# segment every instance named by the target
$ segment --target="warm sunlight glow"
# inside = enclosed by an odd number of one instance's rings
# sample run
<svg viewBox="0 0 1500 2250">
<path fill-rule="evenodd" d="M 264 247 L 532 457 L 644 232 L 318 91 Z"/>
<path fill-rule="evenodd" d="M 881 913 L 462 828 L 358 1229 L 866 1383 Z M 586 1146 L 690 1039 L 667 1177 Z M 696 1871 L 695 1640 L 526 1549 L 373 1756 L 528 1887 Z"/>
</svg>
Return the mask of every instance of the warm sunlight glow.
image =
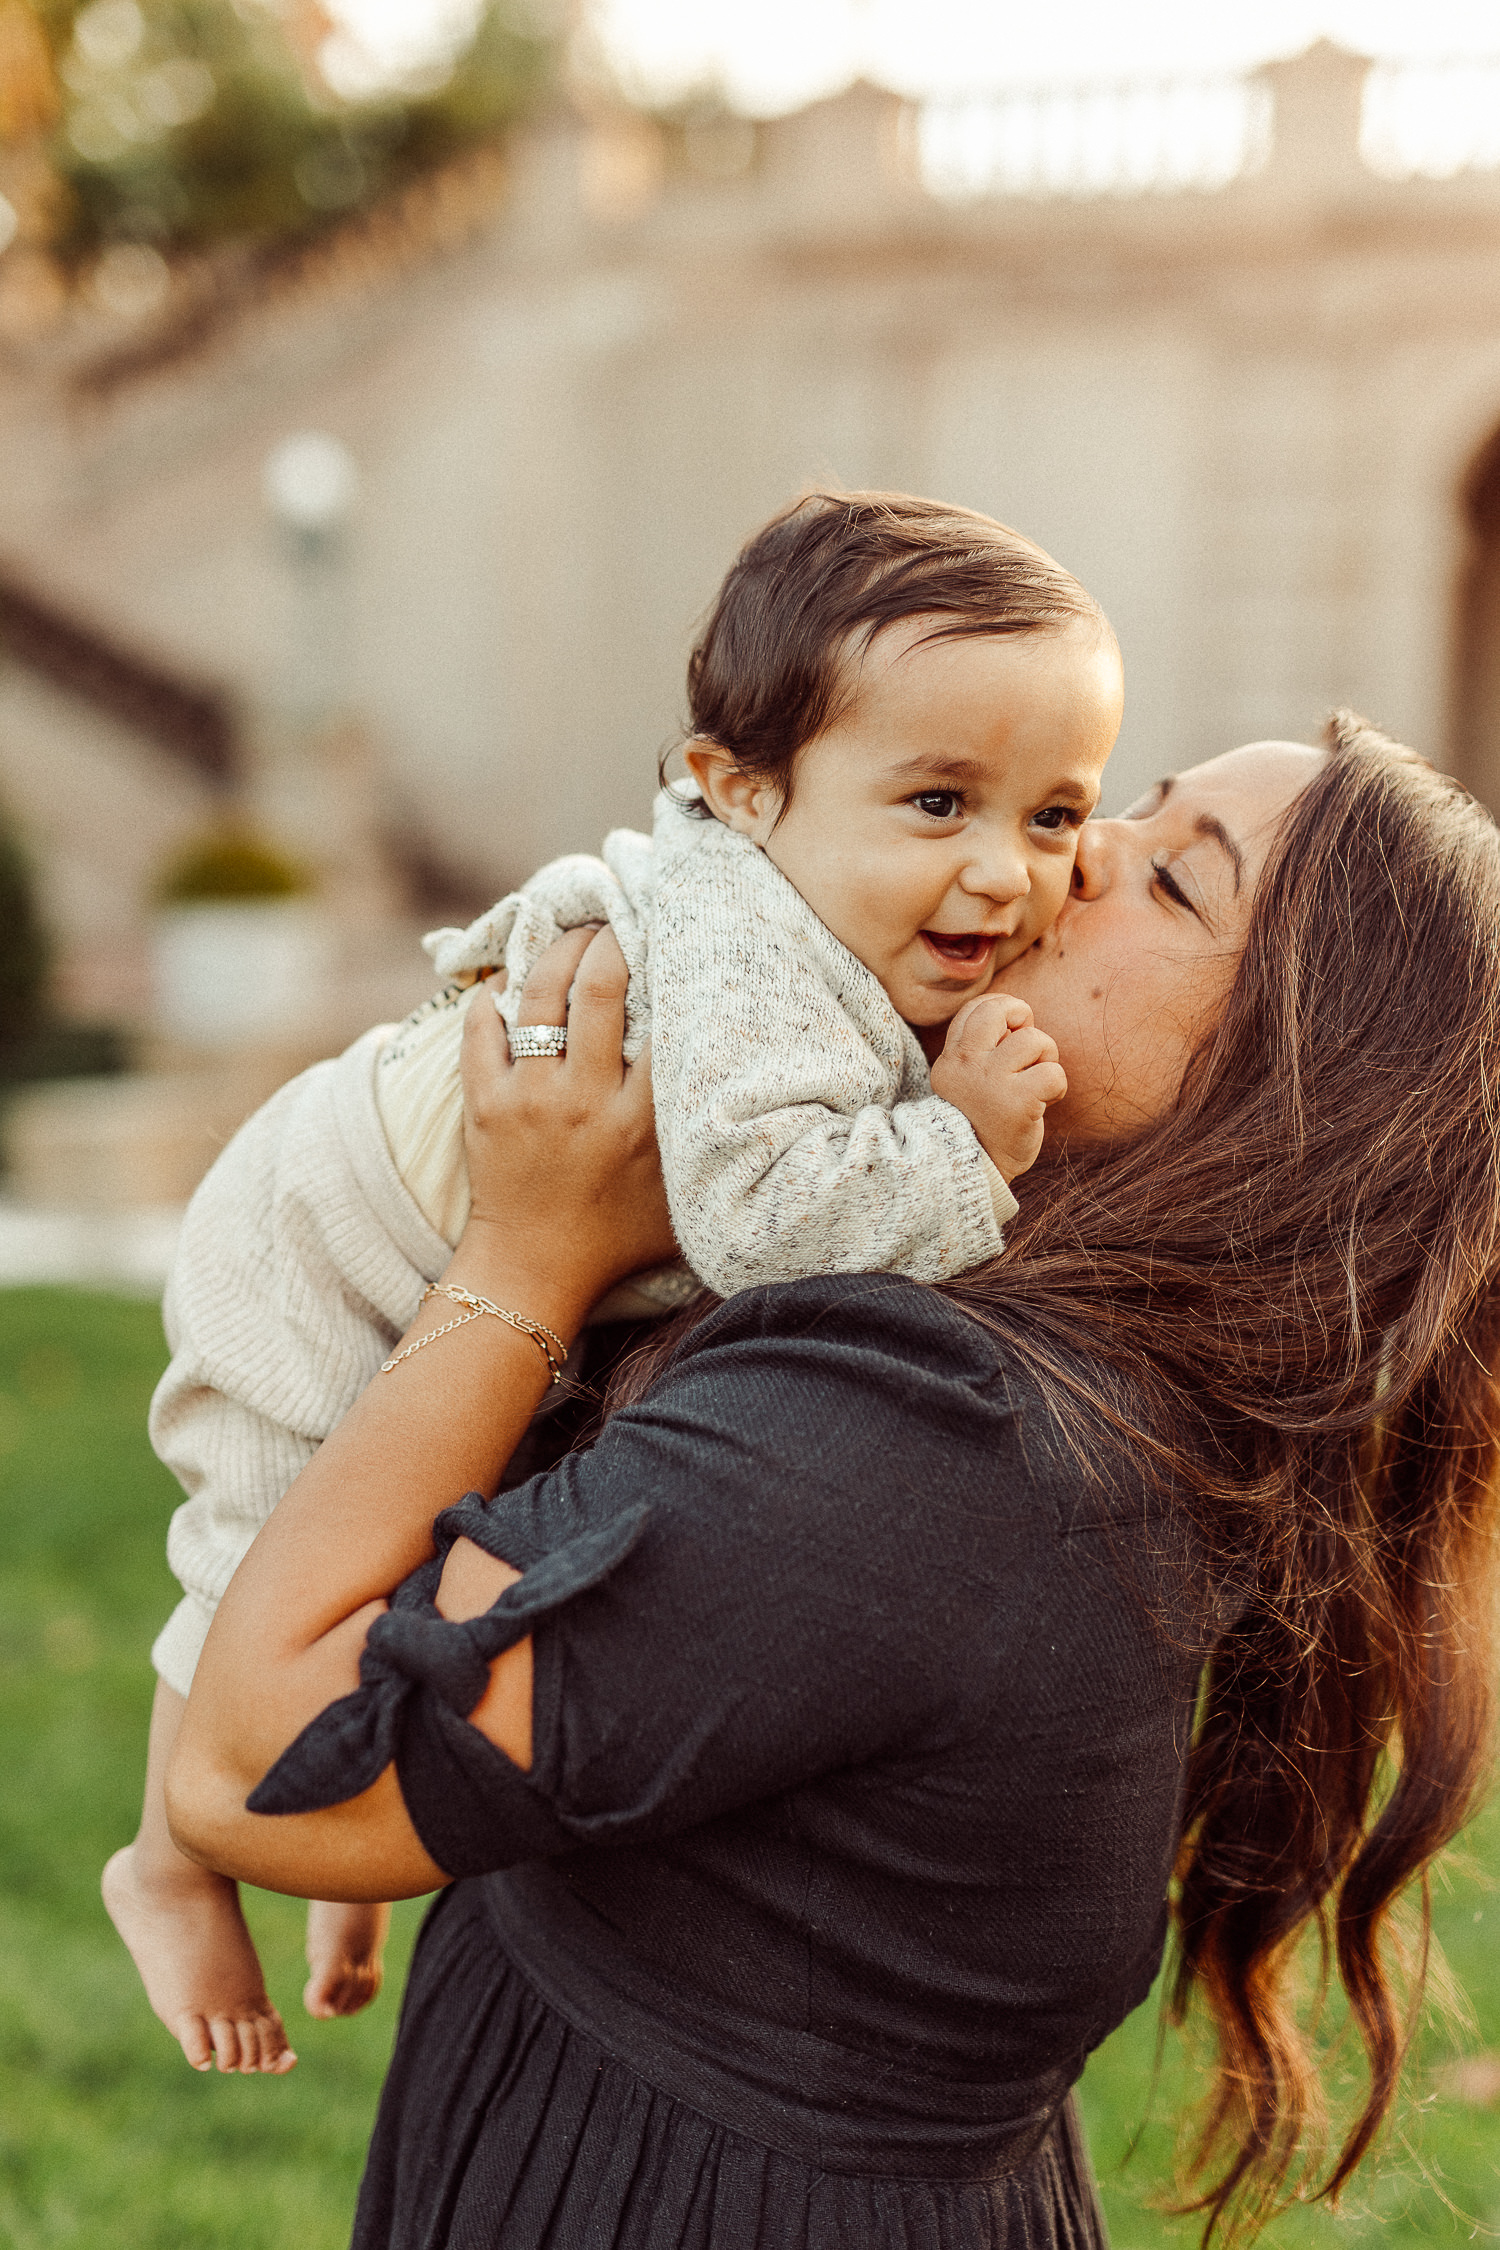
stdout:
<svg viewBox="0 0 1500 2250">
<path fill-rule="evenodd" d="M 1469 0 L 1217 0 L 1054 0 L 1046 9 L 1019 5 L 1016 0 L 756 0 L 595 0 L 590 15 L 599 44 L 630 89 L 660 101 L 712 87 L 749 110 L 770 113 L 824 95 L 861 72 L 906 93 L 954 101 L 1007 86 L 1210 78 L 1244 71 L 1274 56 L 1295 53 L 1322 35 L 1382 59 L 1436 61 L 1500 53 L 1500 15 Z"/>
<path fill-rule="evenodd" d="M 594 0 L 584 10 L 584 48 L 630 96 L 654 107 L 711 92 L 751 115 L 773 115 L 835 92 L 861 74 L 924 102 L 919 135 L 924 175 L 935 192 L 953 197 L 994 192 L 1115 192 L 1143 187 L 1212 187 L 1253 166 L 1264 152 L 1269 116 L 1241 81 L 1258 64 L 1327 37 L 1374 57 L 1362 144 L 1371 168 L 1388 176 L 1447 176 L 1467 168 L 1500 166 L 1500 13 L 1465 0 L 1220 0 L 1056 0 L 1045 10 L 1002 0 L 711 0 Z M 484 0 L 326 0 L 336 26 L 321 55 L 331 85 L 350 98 L 440 81 L 472 33 Z M 104 22 L 136 17 L 135 0 L 107 0 L 89 12 Z"/>
</svg>

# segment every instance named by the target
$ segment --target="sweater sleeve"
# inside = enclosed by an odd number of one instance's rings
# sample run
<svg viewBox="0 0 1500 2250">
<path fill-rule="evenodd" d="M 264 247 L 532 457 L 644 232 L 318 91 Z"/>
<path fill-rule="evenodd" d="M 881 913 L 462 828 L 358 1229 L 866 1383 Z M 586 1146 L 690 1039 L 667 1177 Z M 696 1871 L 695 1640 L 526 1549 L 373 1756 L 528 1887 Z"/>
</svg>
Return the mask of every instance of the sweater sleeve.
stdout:
<svg viewBox="0 0 1500 2250">
<path fill-rule="evenodd" d="M 821 1272 L 896 1271 L 925 1282 L 945 1279 L 998 1253 L 1002 1223 L 1016 1207 L 964 1115 L 932 1093 L 920 1051 L 872 973 L 836 939 L 774 865 L 746 838 L 668 807 L 658 821 L 658 880 L 652 961 L 653 1071 L 659 1136 L 674 1225 L 689 1263 L 720 1295 Z M 697 832 L 663 850 L 672 825 Z"/>
<path fill-rule="evenodd" d="M 190 1203 L 163 1309 L 172 1358 L 152 1402 L 152 1445 L 188 1495 L 170 1523 L 167 1556 L 184 1596 L 155 1643 L 152 1661 L 169 1686 L 186 1695 L 215 1608 L 237 1565 L 286 1488 L 353 1402 L 409 1320 L 425 1280 L 440 1271 L 450 1253 L 402 1189 L 382 1140 L 370 1076 L 379 1034 L 370 1034 L 339 1060 L 318 1065 L 276 1094 L 228 1144 Z"/>
</svg>

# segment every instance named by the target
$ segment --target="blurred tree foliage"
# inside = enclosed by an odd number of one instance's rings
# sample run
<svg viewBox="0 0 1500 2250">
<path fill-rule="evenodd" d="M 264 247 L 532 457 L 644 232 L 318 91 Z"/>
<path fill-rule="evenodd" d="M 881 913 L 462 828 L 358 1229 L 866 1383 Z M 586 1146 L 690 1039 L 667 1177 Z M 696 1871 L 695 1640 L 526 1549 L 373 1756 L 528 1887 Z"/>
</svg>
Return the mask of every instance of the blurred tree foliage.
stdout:
<svg viewBox="0 0 1500 2250">
<path fill-rule="evenodd" d="M 41 1021 L 50 951 L 35 895 L 30 866 L 20 840 L 0 812 L 0 1051 L 13 1048 L 33 1035 Z"/>
<path fill-rule="evenodd" d="M 170 254 L 231 241 L 263 242 L 311 234 L 483 139 L 495 137 L 533 102 L 552 76 L 559 41 L 542 10 L 524 0 L 487 0 L 470 43 L 450 61 L 375 92 L 335 91 L 319 65 L 340 43 L 335 25 L 313 0 L 0 0 L 29 11 L 50 56 L 55 117 L 47 149 L 58 184 L 52 247 L 64 264 L 78 264 L 112 245 L 134 242 Z"/>
<path fill-rule="evenodd" d="M 128 1065 L 128 1042 L 114 1025 L 61 1022 L 49 1005 L 47 986 L 52 951 L 35 891 L 32 868 L 24 846 L 0 808 L 0 1093 L 26 1080 L 115 1073 Z"/>
</svg>

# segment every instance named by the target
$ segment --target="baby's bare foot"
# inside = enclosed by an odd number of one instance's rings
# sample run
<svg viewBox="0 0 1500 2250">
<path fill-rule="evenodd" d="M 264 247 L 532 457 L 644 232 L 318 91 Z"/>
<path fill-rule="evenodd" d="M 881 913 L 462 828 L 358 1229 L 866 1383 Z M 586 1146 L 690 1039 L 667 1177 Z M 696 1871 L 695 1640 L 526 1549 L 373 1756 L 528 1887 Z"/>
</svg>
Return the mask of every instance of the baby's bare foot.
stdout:
<svg viewBox="0 0 1500 2250">
<path fill-rule="evenodd" d="M 380 1991 L 383 1974 L 382 1950 L 391 1915 L 388 1904 L 308 1902 L 306 1953 L 311 1974 L 302 1995 L 308 2014 L 321 2019 L 352 2015 L 368 2005 Z"/>
<path fill-rule="evenodd" d="M 179 2041 L 190 2065 L 204 2072 L 216 2061 L 221 2072 L 285 2074 L 298 2060 L 288 2044 L 281 2017 L 268 1997 L 234 1882 L 188 1863 L 170 1875 L 142 1870 L 138 1845 L 119 1850 L 106 1865 L 100 1886 L 106 1907 L 140 1974 L 153 2011 Z"/>
</svg>

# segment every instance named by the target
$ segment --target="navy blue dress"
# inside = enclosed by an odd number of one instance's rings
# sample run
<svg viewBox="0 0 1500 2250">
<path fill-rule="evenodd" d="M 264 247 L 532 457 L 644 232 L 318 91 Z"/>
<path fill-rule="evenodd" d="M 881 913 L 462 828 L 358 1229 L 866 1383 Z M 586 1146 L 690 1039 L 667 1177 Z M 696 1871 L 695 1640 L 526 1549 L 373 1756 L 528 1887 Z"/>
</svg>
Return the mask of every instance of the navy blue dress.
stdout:
<svg viewBox="0 0 1500 2250">
<path fill-rule="evenodd" d="M 597 1443 L 486 1506 L 472 1498 L 440 1520 L 440 1551 L 462 1531 L 526 1573 L 484 1619 L 450 1626 L 430 1608 L 440 1562 L 417 1573 L 371 1638 L 362 1690 L 312 1723 L 251 1802 L 284 1811 L 354 1793 L 393 1756 L 416 1830 L 456 1883 L 434 1905 L 418 1946 L 358 2207 L 357 2250 L 1068 2250 L 1105 2240 L 1069 2094 L 1089 2053 L 1147 1993 L 1161 1956 L 1197 1672 L 1223 1619 L 1181 1520 L 1139 1481 L 1091 1477 L 1052 1414 L 983 1330 L 934 1292 L 891 1276 L 841 1276 L 746 1293 L 705 1319 L 643 1402 L 608 1421 Z M 492 1655 L 527 1632 L 535 1650 L 534 1765 L 523 1773 L 466 1723 Z"/>
</svg>

